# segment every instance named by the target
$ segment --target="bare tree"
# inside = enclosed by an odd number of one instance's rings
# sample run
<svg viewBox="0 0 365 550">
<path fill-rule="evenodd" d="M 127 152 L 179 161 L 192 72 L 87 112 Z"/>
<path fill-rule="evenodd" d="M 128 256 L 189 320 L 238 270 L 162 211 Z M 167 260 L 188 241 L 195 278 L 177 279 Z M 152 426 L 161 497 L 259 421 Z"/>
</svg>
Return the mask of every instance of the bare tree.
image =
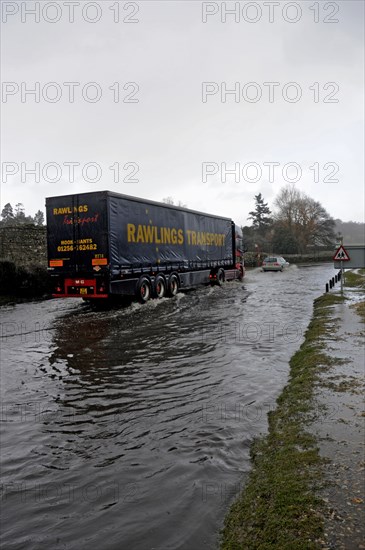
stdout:
<svg viewBox="0 0 365 550">
<path fill-rule="evenodd" d="M 162 202 L 169 205 L 175 205 L 179 207 L 185 208 L 188 206 L 179 200 L 176 204 L 174 200 L 171 196 L 169 196 L 167 197 L 162 199 Z"/>
<path fill-rule="evenodd" d="M 309 246 L 329 246 L 333 244 L 335 239 L 335 222 L 322 205 L 297 189 L 293 186 L 289 186 L 282 189 L 275 201 L 275 205 L 277 209 L 275 216 L 277 232 L 282 237 L 286 234 L 287 239 L 297 243 L 298 251 L 302 253 L 306 251 Z"/>
</svg>

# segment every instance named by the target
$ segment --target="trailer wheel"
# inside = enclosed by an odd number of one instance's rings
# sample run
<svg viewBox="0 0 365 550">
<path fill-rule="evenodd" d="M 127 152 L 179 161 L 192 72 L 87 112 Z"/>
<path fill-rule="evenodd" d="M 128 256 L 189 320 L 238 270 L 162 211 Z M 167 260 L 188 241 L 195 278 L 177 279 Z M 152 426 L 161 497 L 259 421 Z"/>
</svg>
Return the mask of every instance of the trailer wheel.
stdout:
<svg viewBox="0 0 365 550">
<path fill-rule="evenodd" d="M 178 276 L 175 274 L 171 274 L 168 281 L 168 295 L 171 297 L 175 296 L 178 293 L 179 289 L 179 283 Z"/>
<path fill-rule="evenodd" d="M 165 278 L 161 275 L 157 275 L 154 281 L 153 290 L 154 297 L 158 298 L 159 299 L 164 297 L 165 296 L 167 287 Z"/>
<path fill-rule="evenodd" d="M 149 279 L 146 277 L 141 277 L 138 282 L 136 292 L 137 299 L 142 303 L 145 303 L 150 299 L 151 295 L 151 285 Z"/>
<path fill-rule="evenodd" d="M 219 286 L 223 286 L 223 285 L 225 281 L 225 273 L 223 268 L 219 268 L 216 277 L 216 281 Z"/>
</svg>

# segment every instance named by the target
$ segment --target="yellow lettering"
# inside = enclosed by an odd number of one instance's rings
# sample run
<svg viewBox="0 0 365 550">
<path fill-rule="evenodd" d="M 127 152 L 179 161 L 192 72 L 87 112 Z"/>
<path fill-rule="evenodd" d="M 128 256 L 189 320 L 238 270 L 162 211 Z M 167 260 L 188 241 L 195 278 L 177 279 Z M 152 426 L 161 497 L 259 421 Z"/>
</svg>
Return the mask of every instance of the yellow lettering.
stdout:
<svg viewBox="0 0 365 550">
<path fill-rule="evenodd" d="M 127 240 L 128 242 L 164 244 L 178 244 L 180 245 L 184 243 L 184 234 L 183 229 L 179 229 L 166 227 L 161 227 L 149 225 L 141 225 L 127 224 Z M 196 244 L 196 232 L 187 231 L 189 244 Z M 199 238 L 204 240 L 204 236 Z M 193 243 L 190 243 L 192 237 Z"/>
<path fill-rule="evenodd" d="M 62 215 L 76 213 L 83 213 L 88 212 L 88 205 L 84 204 L 85 205 L 79 205 L 78 207 L 74 206 L 73 209 L 69 206 L 65 207 L 53 208 L 53 214 L 56 215 Z"/>
<path fill-rule="evenodd" d="M 143 232 L 143 227 L 142 225 L 138 225 L 137 236 L 137 242 L 141 242 L 143 243 L 145 242 Z"/>
<path fill-rule="evenodd" d="M 134 224 L 127 224 L 127 238 L 128 242 L 135 242 L 135 229 L 136 229 Z"/>
<path fill-rule="evenodd" d="M 155 231 L 155 242 L 156 244 L 160 244 L 161 242 L 160 238 L 158 236 L 158 229 L 155 225 L 154 229 Z M 161 237 L 161 234 L 160 235 Z"/>
<path fill-rule="evenodd" d="M 177 230 L 174 228 L 172 228 L 171 231 L 171 238 L 172 244 L 177 244 Z"/>
<path fill-rule="evenodd" d="M 163 242 L 166 244 L 171 244 L 171 229 L 169 228 L 163 228 Z"/>
<path fill-rule="evenodd" d="M 206 232 L 197 232 L 190 230 L 186 230 L 187 240 L 188 245 L 207 246 L 223 246 L 225 242 L 226 235 Z M 178 231 L 178 244 L 183 244 L 184 240 L 184 236 L 183 232 L 180 228 Z"/>
<path fill-rule="evenodd" d="M 144 224 L 143 228 L 145 241 L 142 242 L 152 243 L 154 235 L 153 236 L 154 231 L 154 227 L 150 226 L 145 226 Z"/>
</svg>

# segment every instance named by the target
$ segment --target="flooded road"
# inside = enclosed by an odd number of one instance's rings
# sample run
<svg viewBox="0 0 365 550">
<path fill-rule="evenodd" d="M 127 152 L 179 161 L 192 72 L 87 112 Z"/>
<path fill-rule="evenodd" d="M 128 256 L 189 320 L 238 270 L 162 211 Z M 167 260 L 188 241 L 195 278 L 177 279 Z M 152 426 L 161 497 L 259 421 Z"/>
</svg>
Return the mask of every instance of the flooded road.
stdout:
<svg viewBox="0 0 365 550">
<path fill-rule="evenodd" d="M 299 347 L 312 312 L 313 299 L 323 293 L 325 284 L 334 274 L 332 263 L 313 267 L 291 267 L 282 273 L 249 272 L 243 283 L 230 283 L 222 287 L 206 287 L 167 299 L 97 313 L 78 300 L 50 300 L 2 307 L 1 369 L 2 517 L 2 546 L 8 549 L 111 549 L 154 550 L 216 548 L 222 522 L 231 502 L 244 485 L 249 469 L 249 448 L 253 438 L 267 429 L 267 412 L 275 407 L 275 400 L 287 379 L 291 354 Z"/>
</svg>

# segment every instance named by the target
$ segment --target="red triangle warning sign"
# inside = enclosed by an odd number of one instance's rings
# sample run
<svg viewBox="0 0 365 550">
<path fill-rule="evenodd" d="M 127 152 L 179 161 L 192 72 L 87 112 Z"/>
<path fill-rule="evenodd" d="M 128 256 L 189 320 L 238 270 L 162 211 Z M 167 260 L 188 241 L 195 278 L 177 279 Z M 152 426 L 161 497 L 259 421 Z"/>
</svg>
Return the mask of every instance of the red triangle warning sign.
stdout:
<svg viewBox="0 0 365 550">
<path fill-rule="evenodd" d="M 341 245 L 337 250 L 333 258 L 334 261 L 349 261 L 350 259 L 350 258 L 347 252 L 343 246 Z"/>
</svg>

